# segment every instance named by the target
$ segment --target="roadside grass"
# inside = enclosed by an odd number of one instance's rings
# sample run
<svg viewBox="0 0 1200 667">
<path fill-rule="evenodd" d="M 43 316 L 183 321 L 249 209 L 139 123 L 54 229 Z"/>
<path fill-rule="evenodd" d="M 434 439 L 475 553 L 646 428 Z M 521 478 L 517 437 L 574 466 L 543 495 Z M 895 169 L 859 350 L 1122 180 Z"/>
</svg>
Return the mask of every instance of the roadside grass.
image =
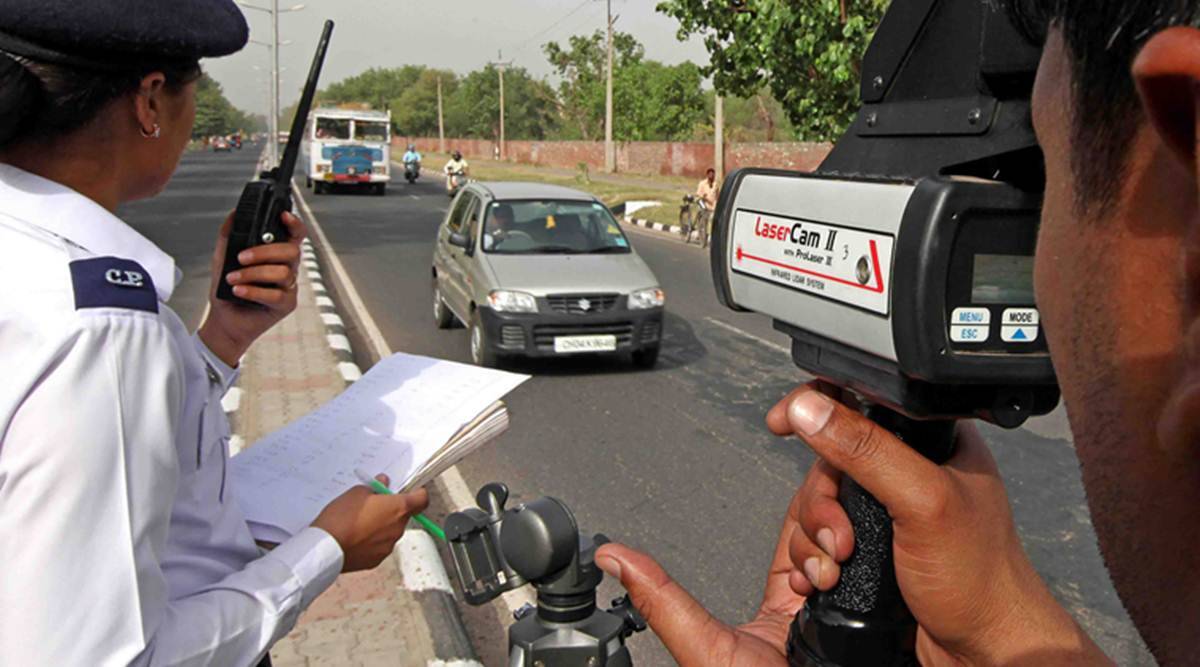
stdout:
<svg viewBox="0 0 1200 667">
<path fill-rule="evenodd" d="M 664 205 L 640 209 L 635 212 L 632 217 L 670 226 L 679 224 L 679 205 L 670 203 Z"/>
<path fill-rule="evenodd" d="M 662 209 L 662 219 L 657 221 L 668 222 L 674 211 L 672 224 L 677 224 L 679 202 L 684 194 L 694 191 L 696 185 L 690 178 L 631 174 L 607 174 L 591 172 L 581 168 L 576 170 L 485 160 L 470 160 L 470 178 L 482 181 L 525 181 L 538 182 L 574 188 L 593 194 L 611 208 L 630 201 L 661 201 L 664 205 L 653 208 Z M 440 169 L 449 156 L 427 153 L 424 168 Z M 650 209 L 638 210 L 637 217 L 642 218 Z"/>
</svg>

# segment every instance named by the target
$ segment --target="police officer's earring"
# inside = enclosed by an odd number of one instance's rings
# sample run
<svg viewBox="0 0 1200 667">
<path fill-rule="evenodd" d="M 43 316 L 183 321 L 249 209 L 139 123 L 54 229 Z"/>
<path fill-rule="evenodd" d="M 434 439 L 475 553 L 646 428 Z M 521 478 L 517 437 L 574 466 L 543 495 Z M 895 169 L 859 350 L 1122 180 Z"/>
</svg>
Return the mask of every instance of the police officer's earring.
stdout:
<svg viewBox="0 0 1200 667">
<path fill-rule="evenodd" d="M 161 129 L 158 123 L 154 123 L 152 132 L 147 132 L 144 128 L 140 128 L 141 135 L 147 139 L 156 139 L 160 138 L 161 133 Z"/>
</svg>

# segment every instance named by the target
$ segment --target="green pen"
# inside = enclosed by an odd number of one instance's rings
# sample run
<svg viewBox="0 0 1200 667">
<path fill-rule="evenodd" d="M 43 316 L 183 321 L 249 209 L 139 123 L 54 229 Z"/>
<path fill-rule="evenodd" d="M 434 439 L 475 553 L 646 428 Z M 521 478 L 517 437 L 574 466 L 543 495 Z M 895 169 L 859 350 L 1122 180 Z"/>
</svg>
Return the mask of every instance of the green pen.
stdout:
<svg viewBox="0 0 1200 667">
<path fill-rule="evenodd" d="M 412 518 L 429 533 L 441 541 L 446 541 L 446 537 L 444 532 L 440 526 L 422 514 L 418 513 Z M 364 484 L 370 487 L 375 493 L 385 495 L 395 495 L 392 491 L 382 483 L 368 474 L 361 470 L 355 470 L 356 474 Z"/>
</svg>

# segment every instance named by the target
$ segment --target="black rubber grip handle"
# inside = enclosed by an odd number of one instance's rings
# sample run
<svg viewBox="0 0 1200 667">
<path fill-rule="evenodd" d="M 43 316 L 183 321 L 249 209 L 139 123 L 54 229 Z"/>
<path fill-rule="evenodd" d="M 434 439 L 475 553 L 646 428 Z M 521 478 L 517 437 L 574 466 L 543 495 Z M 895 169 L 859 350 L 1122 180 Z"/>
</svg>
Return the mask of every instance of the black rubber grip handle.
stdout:
<svg viewBox="0 0 1200 667">
<path fill-rule="evenodd" d="M 793 665 L 813 665 L 821 667 L 904 667 L 917 664 L 915 653 L 916 622 L 903 599 L 897 582 L 893 556 L 893 524 L 886 508 L 850 477 L 842 477 L 838 499 L 849 518 L 855 535 L 855 547 L 851 557 L 841 564 L 840 582 L 833 589 L 810 596 L 792 626 L 789 636 L 789 662 Z M 927 457 L 941 465 L 953 454 L 955 425 L 952 421 L 915 421 L 879 406 L 871 406 L 864 411 L 867 416 Z"/>
</svg>

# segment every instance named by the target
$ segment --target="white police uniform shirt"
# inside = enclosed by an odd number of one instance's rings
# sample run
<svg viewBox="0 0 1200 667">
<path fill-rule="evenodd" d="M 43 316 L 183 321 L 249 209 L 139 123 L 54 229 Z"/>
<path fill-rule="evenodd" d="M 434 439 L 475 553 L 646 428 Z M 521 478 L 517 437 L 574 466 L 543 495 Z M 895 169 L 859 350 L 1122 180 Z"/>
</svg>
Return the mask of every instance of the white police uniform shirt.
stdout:
<svg viewBox="0 0 1200 667">
<path fill-rule="evenodd" d="M 219 400 L 237 375 L 206 348 L 166 305 L 179 276 L 171 258 L 112 214 L 75 191 L 10 166 L 0 165 L 0 308 L 0 578 L 0 665 L 97 665 L 124 664 L 251 665 L 293 627 L 301 611 L 338 576 L 344 555 L 334 539 L 321 529 L 309 528 L 261 556 L 225 483 L 227 424 Z"/>
</svg>

